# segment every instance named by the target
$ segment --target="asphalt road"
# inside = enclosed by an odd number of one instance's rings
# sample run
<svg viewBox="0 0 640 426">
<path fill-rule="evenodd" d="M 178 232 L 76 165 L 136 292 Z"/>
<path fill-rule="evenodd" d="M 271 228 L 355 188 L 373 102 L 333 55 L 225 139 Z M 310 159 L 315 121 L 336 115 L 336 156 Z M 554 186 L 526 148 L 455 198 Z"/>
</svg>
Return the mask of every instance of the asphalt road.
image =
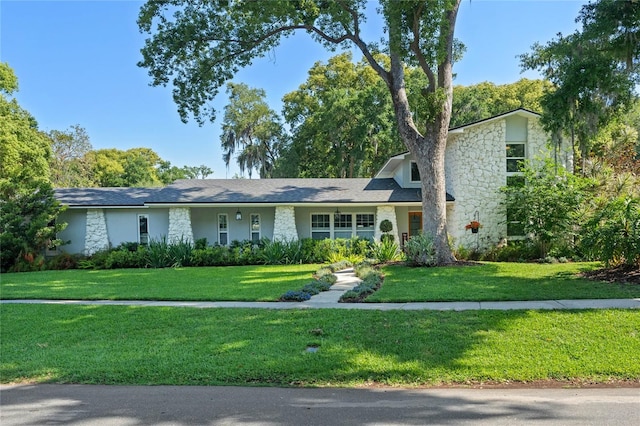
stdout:
<svg viewBox="0 0 640 426">
<path fill-rule="evenodd" d="M 2 426 L 25 425 L 261 425 L 416 425 L 433 424 L 514 425 L 527 424 L 560 425 L 640 425 L 640 388 L 570 389 L 431 389 L 424 390 L 384 389 L 287 388 L 168 386 L 11 385 L 1 385 L 0 390 L 0 422 Z"/>
</svg>

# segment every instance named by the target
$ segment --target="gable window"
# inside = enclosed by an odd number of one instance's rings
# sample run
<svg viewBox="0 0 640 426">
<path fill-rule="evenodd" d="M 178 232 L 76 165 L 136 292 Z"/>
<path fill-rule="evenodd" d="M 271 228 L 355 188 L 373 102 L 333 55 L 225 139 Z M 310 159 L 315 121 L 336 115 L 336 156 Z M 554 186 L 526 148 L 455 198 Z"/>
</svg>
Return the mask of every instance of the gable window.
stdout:
<svg viewBox="0 0 640 426">
<path fill-rule="evenodd" d="M 330 221 L 330 214 L 311 214 L 311 238 L 317 240 L 331 238 Z"/>
<path fill-rule="evenodd" d="M 374 214 L 356 214 L 356 236 L 360 238 L 372 240 L 374 239 L 375 231 L 375 221 Z"/>
<path fill-rule="evenodd" d="M 336 214 L 334 218 L 334 238 L 341 238 L 348 239 L 352 237 L 353 231 L 353 218 L 352 214 Z"/>
<path fill-rule="evenodd" d="M 411 172 L 410 181 L 413 182 L 421 182 L 420 175 L 418 168 L 417 163 L 412 161 L 410 164 L 411 164 Z"/>
<path fill-rule="evenodd" d="M 525 143 L 506 143 L 506 169 L 507 173 L 516 173 L 521 172 L 522 168 L 524 164 L 525 156 Z"/>
<path fill-rule="evenodd" d="M 224 246 L 228 245 L 228 214 L 218 214 L 218 240 L 219 244 Z"/>
<path fill-rule="evenodd" d="M 260 239 L 260 233 L 261 229 L 260 220 L 260 215 L 258 214 L 251 214 L 250 217 L 250 225 L 251 241 L 254 243 L 258 243 Z"/>
<path fill-rule="evenodd" d="M 148 245 L 149 241 L 149 220 L 147 214 L 137 214 L 138 228 L 138 243 L 142 245 Z"/>
</svg>

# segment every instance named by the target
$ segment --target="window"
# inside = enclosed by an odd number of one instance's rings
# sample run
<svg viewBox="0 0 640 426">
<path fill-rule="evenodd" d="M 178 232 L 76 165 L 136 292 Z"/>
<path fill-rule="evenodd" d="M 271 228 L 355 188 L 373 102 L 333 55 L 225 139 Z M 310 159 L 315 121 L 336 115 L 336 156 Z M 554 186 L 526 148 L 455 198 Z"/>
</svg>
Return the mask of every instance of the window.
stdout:
<svg viewBox="0 0 640 426">
<path fill-rule="evenodd" d="M 138 240 L 139 244 L 144 245 L 148 245 L 149 241 L 149 224 L 148 215 L 144 214 L 140 214 L 137 216 L 138 224 Z"/>
<path fill-rule="evenodd" d="M 525 143 L 506 143 L 506 169 L 507 173 L 514 173 L 521 172 L 524 163 L 525 157 Z"/>
<path fill-rule="evenodd" d="M 250 217 L 250 228 L 251 240 L 254 244 L 255 243 L 259 242 L 260 238 L 260 215 L 258 214 L 251 214 Z"/>
<path fill-rule="evenodd" d="M 374 239 L 375 231 L 375 221 L 374 214 L 356 214 L 356 236 L 360 238 L 372 240 Z"/>
<path fill-rule="evenodd" d="M 311 238 L 318 240 L 329 238 L 331 238 L 330 225 L 330 214 L 311 214 Z"/>
<path fill-rule="evenodd" d="M 228 214 L 218 214 L 218 240 L 219 244 L 224 246 L 228 245 Z"/>
<path fill-rule="evenodd" d="M 353 233 L 353 224 L 352 220 L 353 218 L 352 214 L 336 214 L 334 217 L 334 238 L 341 238 L 348 239 L 352 237 Z"/>
<path fill-rule="evenodd" d="M 521 222 L 513 220 L 513 213 L 511 209 L 507 209 L 506 213 L 507 221 L 507 237 L 524 236 L 524 230 Z M 525 181 L 524 176 L 518 174 L 510 176 L 507 176 L 507 186 L 514 187 L 522 187 L 525 185 Z"/>
<path fill-rule="evenodd" d="M 420 182 L 420 174 L 417 165 L 417 163 L 413 162 L 411 162 L 411 174 L 410 181 L 413 182 Z"/>
</svg>

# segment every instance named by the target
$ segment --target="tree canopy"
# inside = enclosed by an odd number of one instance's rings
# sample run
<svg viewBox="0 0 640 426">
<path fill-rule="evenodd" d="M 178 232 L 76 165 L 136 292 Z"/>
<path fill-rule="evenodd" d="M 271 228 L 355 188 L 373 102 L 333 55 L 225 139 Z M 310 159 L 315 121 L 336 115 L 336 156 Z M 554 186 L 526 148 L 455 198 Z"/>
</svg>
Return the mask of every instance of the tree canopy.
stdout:
<svg viewBox="0 0 640 426">
<path fill-rule="evenodd" d="M 582 29 L 566 36 L 559 34 L 556 39 L 544 45 L 537 43 L 532 47 L 532 52 L 521 56 L 523 69 L 538 69 L 555 87 L 546 91 L 541 101 L 544 113 L 542 122 L 546 129 L 554 133 L 556 141 L 564 132 L 578 145 L 584 169 L 596 135 L 601 128 L 630 108 L 636 87 L 640 80 L 640 2 L 633 0 L 601 0 L 584 5 L 576 21 L 582 23 Z"/>
</svg>

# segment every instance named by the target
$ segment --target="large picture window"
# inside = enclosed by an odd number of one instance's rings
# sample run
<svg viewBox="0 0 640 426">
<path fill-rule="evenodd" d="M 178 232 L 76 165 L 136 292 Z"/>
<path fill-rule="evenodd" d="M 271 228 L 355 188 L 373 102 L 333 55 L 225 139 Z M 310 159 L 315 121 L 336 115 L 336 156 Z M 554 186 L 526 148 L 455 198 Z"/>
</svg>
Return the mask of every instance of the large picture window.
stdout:
<svg viewBox="0 0 640 426">
<path fill-rule="evenodd" d="M 228 214 L 218 214 L 218 240 L 219 244 L 224 246 L 228 245 Z"/>
<path fill-rule="evenodd" d="M 311 238 L 318 240 L 324 239 L 331 238 L 330 218 L 330 214 L 311 214 Z"/>
<path fill-rule="evenodd" d="M 334 217 L 334 238 L 341 238 L 348 239 L 352 237 L 353 233 L 353 218 L 351 214 L 335 214 Z"/>
<path fill-rule="evenodd" d="M 375 233 L 375 221 L 374 214 L 356 214 L 356 236 L 360 238 L 373 240 Z"/>
<path fill-rule="evenodd" d="M 142 245 L 148 245 L 149 241 L 149 222 L 148 215 L 144 214 L 140 214 L 137 216 L 138 226 L 138 243 Z"/>
</svg>

